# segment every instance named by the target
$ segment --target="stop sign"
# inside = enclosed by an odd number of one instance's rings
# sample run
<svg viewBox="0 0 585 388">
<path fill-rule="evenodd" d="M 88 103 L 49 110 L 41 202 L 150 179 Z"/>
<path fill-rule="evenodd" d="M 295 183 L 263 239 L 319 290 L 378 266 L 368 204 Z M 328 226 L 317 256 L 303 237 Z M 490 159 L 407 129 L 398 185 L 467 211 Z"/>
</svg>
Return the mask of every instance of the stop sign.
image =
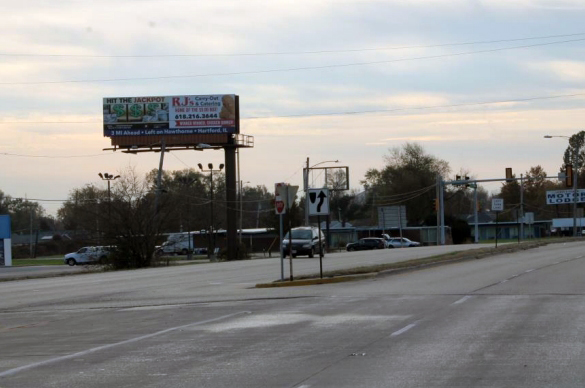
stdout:
<svg viewBox="0 0 585 388">
<path fill-rule="evenodd" d="M 279 214 L 284 214 L 285 206 L 284 201 L 280 200 L 276 200 L 275 203 L 276 213 Z"/>
</svg>

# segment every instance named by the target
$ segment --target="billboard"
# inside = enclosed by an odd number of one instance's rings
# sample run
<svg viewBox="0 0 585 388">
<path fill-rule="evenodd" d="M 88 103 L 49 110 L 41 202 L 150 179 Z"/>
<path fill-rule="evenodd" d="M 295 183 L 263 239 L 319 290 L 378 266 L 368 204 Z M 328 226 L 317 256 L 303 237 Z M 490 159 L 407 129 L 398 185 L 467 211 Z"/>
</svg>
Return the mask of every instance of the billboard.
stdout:
<svg viewBox="0 0 585 388">
<path fill-rule="evenodd" d="M 103 110 L 104 136 L 112 138 L 118 137 L 135 136 L 212 135 L 239 133 L 239 122 L 238 96 L 230 94 L 222 95 L 194 95 L 172 96 L 120 97 L 109 97 L 103 99 Z"/>
</svg>

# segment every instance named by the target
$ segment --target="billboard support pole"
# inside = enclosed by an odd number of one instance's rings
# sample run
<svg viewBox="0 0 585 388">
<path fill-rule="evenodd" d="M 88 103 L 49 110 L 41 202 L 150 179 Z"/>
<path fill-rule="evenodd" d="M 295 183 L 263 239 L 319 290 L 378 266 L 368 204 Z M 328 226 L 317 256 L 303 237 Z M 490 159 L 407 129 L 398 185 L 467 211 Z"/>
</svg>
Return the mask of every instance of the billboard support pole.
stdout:
<svg viewBox="0 0 585 388">
<path fill-rule="evenodd" d="M 225 169 L 226 191 L 226 205 L 227 255 L 227 260 L 234 260 L 238 259 L 237 219 L 237 198 L 236 191 L 237 193 L 236 172 L 237 168 L 236 161 L 236 146 L 228 146 L 224 147 L 225 155 Z"/>
<path fill-rule="evenodd" d="M 158 209 L 159 199 L 161 194 L 162 186 L 161 188 L 162 182 L 162 172 L 164 159 L 164 155 L 166 151 L 166 147 L 165 138 L 161 139 L 161 154 L 159 163 L 159 167 L 157 177 L 157 188 L 155 198 L 154 214 L 155 218 L 155 223 L 158 215 Z"/>
</svg>

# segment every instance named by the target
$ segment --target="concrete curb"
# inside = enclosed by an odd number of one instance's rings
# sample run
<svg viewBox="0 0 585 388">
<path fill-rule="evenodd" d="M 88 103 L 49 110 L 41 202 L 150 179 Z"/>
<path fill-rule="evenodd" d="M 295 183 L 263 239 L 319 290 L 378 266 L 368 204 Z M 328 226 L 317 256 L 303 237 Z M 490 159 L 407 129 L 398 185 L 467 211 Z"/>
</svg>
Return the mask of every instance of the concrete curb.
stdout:
<svg viewBox="0 0 585 388">
<path fill-rule="evenodd" d="M 271 283 L 264 283 L 256 284 L 255 288 L 267 288 L 286 287 L 305 286 L 323 284 L 328 284 L 352 281 L 368 279 L 376 277 L 379 273 L 366 273 L 368 274 L 350 275 L 332 277 L 305 279 L 289 281 L 278 281 Z"/>
<path fill-rule="evenodd" d="M 409 266 L 393 268 L 363 274 L 332 276 L 334 277 L 304 279 L 292 281 L 276 281 L 272 283 L 261 283 L 254 286 L 257 288 L 271 288 L 280 287 L 307 286 L 321 284 L 328 284 L 369 279 L 380 276 L 388 276 L 444 265 L 498 255 L 513 253 L 522 250 L 532 249 L 549 244 L 545 242 L 528 242 L 520 245 L 507 245 L 497 248 L 482 248 L 467 252 L 463 251 L 461 256 L 444 260 L 438 260 L 434 262 L 417 264 L 414 262 Z M 424 257 L 414 260 L 424 260 Z"/>
</svg>

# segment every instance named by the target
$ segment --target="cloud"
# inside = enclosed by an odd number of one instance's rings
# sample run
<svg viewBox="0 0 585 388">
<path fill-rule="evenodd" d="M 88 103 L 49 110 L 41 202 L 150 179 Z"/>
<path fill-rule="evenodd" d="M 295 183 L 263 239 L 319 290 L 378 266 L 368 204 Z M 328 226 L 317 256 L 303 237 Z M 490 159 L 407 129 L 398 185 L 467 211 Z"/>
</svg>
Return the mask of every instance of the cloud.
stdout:
<svg viewBox="0 0 585 388">
<path fill-rule="evenodd" d="M 512 1 L 508 0 L 481 0 L 480 3 L 487 8 L 529 8 L 545 9 L 568 10 L 578 10 L 585 9 L 585 5 L 582 0 L 516 0 Z"/>
<path fill-rule="evenodd" d="M 532 67 L 545 72 L 549 72 L 560 79 L 564 81 L 585 81 L 585 62 L 579 61 L 570 61 L 566 60 L 564 61 L 550 61 L 543 63 L 533 65 Z"/>
</svg>

